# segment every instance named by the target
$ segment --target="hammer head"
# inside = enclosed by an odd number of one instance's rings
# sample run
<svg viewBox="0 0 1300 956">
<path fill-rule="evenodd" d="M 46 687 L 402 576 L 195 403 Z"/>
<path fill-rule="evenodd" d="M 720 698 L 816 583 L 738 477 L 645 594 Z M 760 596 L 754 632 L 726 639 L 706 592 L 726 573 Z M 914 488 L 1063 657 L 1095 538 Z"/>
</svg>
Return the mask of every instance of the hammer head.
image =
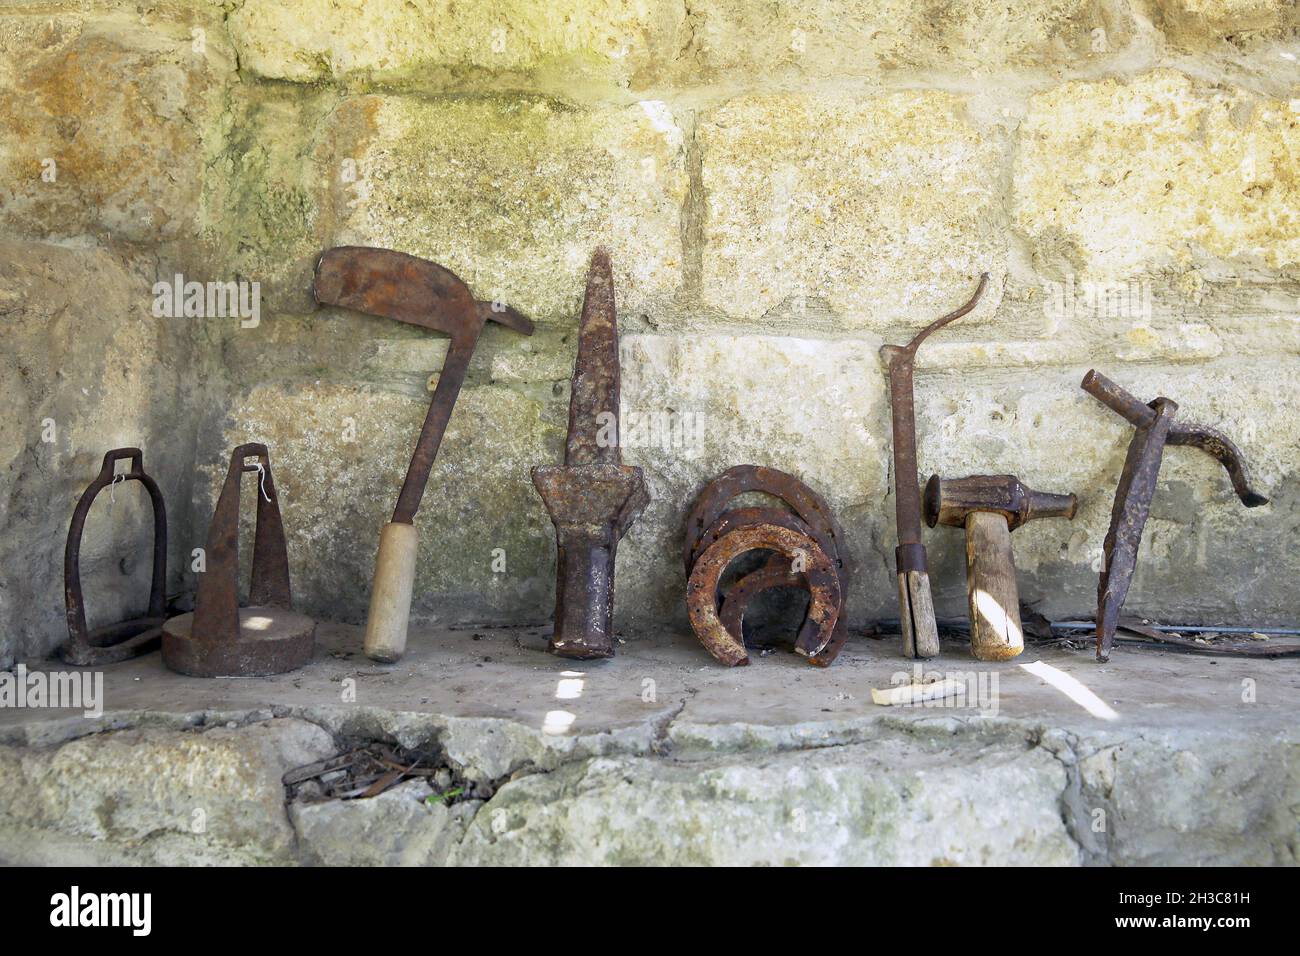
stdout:
<svg viewBox="0 0 1300 956">
<path fill-rule="evenodd" d="M 475 300 L 467 285 L 451 271 L 435 263 L 397 251 L 366 247 L 345 246 L 329 249 L 318 259 L 313 282 L 313 294 L 318 304 L 339 306 L 443 332 L 460 339 L 475 339 L 486 320 L 495 321 L 523 334 L 532 335 L 532 322 L 511 308 Z"/>
<path fill-rule="evenodd" d="M 1061 495 L 1038 492 L 1028 488 L 1017 478 L 1011 475 L 973 476 L 957 479 L 943 479 L 933 474 L 927 484 L 924 497 L 924 513 L 928 526 L 933 527 L 937 524 L 959 527 L 965 527 L 967 515 L 973 512 L 993 512 L 1003 515 L 1011 531 L 1030 520 L 1049 517 L 1074 518 L 1078 501 L 1073 494 Z"/>
</svg>

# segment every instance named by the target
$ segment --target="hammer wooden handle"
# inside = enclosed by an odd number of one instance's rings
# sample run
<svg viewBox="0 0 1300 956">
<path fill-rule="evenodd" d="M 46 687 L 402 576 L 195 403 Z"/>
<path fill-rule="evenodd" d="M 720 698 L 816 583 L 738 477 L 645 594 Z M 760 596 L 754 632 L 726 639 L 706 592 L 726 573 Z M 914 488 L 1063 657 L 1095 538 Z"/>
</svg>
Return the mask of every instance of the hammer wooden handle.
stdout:
<svg viewBox="0 0 1300 956">
<path fill-rule="evenodd" d="M 968 604 L 971 629 L 971 649 L 975 658 L 986 661 L 1007 660 L 1020 654 L 1024 647 L 1015 569 L 1008 523 L 1001 513 L 987 511 L 973 511 L 966 516 L 965 528 Z"/>
</svg>

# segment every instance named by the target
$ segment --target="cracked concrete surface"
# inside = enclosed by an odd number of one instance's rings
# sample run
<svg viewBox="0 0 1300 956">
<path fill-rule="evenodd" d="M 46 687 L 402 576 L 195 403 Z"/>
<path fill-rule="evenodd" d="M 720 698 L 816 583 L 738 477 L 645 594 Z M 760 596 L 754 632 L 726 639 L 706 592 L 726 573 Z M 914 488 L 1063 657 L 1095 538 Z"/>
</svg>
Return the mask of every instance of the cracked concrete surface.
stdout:
<svg viewBox="0 0 1300 956">
<path fill-rule="evenodd" d="M 169 674 L 155 655 L 104 671 L 104 715 L 95 719 L 65 710 L 0 709 L 0 861 L 13 863 L 600 864 L 1295 864 L 1300 856 L 1300 739 L 1293 716 L 1300 697 L 1300 666 L 1294 661 L 1244 661 L 1121 648 L 1109 665 L 1095 665 L 1087 651 L 1031 647 L 1019 663 L 979 665 L 957 644 L 924 669 L 971 680 L 970 706 L 898 709 L 874 706 L 869 693 L 909 667 L 893 640 L 854 639 L 831 669 L 817 670 L 781 650 L 734 671 L 718 667 L 688 633 L 628 641 L 611 661 L 580 663 L 550 657 L 542 629 L 418 630 L 402 663 L 382 667 L 361 657 L 358 628 L 322 623 L 314 662 L 296 673 L 265 679 L 203 681 Z M 492 799 L 428 806 L 423 784 L 411 782 L 371 800 L 286 805 L 280 778 L 287 770 L 371 739 L 438 751 L 461 779 L 486 784 Z M 1047 681 L 1017 664 L 1048 663 Z M 1076 678 L 1096 699 L 1059 681 L 1057 674 Z"/>
</svg>

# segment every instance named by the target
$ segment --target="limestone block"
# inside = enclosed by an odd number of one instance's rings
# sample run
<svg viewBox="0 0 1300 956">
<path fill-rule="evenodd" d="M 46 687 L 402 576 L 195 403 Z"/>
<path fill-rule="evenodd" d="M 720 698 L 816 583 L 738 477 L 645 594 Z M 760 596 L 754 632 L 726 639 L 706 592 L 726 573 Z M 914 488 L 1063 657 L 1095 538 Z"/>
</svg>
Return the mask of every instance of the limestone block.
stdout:
<svg viewBox="0 0 1300 956">
<path fill-rule="evenodd" d="M 465 280 L 478 298 L 505 301 L 537 319 L 573 320 L 578 312 L 591 252 L 600 243 L 611 251 L 620 309 L 630 312 L 672 297 L 681 282 L 683 267 L 680 210 L 687 188 L 682 132 L 669 108 L 659 101 L 583 110 L 543 100 L 511 98 L 418 100 L 390 97 L 379 100 L 372 118 L 376 131 L 356 158 L 360 180 L 338 236 L 340 242 L 391 247 L 440 262 Z"/>
<path fill-rule="evenodd" d="M 994 745 L 937 756 L 922 747 L 894 741 L 744 758 L 733 756 L 672 765 L 644 758 L 601 758 L 506 784 L 478 815 L 451 860 L 459 864 L 516 863 L 594 865 L 958 865 L 1016 863 L 1071 865 L 1079 856 L 1054 803 L 1066 780 L 1062 766 L 1044 752 Z"/>
<path fill-rule="evenodd" d="M 1204 87 L 1182 73 L 1158 69 L 1129 79 L 1066 83 L 1034 97 L 1017 137 L 1014 177 L 1014 222 L 1032 243 L 1035 262 L 1042 271 L 1079 274 L 1080 278 L 1125 280 L 1154 273 L 1188 274 L 1201 267 L 1212 275 L 1279 272 L 1293 279 L 1300 264 L 1300 125 L 1289 103 L 1260 97 L 1240 88 Z"/>
<path fill-rule="evenodd" d="M 317 865 L 342 866 L 434 866 L 442 863 L 452 845 L 460 839 L 467 818 L 477 806 L 474 802 L 457 804 L 450 807 L 438 802 L 428 802 L 431 791 L 425 782 L 412 780 L 399 785 L 373 798 L 289 804 L 289 816 L 298 835 L 300 851 L 305 861 Z"/>
<path fill-rule="evenodd" d="M 1136 866 L 1185 865 L 1294 865 L 1300 857 L 1300 843 L 1297 838 L 1297 815 L 1300 810 L 1300 778 L 1296 771 L 1297 746 L 1294 741 L 1247 733 L 1209 747 L 1199 746 L 1205 737 L 1199 734 L 1143 734 L 1092 751 L 1079 761 L 1083 803 L 1104 825 L 1104 839 L 1112 864 Z M 1234 684 L 1223 687 L 1224 694 L 1242 694 L 1242 688 Z M 1267 694 L 1273 682 L 1263 672 L 1260 679 Z M 1250 778 L 1254 786 L 1242 788 L 1242 779 Z"/>
<path fill-rule="evenodd" d="M 368 96 L 342 97 L 331 91 L 305 91 L 271 87 L 237 88 L 232 94 L 228 123 L 203 184 L 201 220 L 202 234 L 212 255 L 210 267 L 218 279 L 240 276 L 259 283 L 264 309 L 307 313 L 316 307 L 310 291 L 315 260 L 324 249 L 336 244 L 334 237 L 348 212 L 364 198 L 365 183 L 357 168 L 358 158 L 374 135 L 379 99 Z"/>
<path fill-rule="evenodd" d="M 981 73 L 1053 63 L 1081 63 L 1125 48 L 1134 30 L 1132 18 L 1124 5 L 1090 0 L 1039 0 L 1010 7 L 997 2 L 975 2 L 944 8 L 941 13 L 905 0 L 821 0 L 756 4 L 738 0 L 706 0 L 690 4 L 692 62 L 705 78 L 765 76 L 785 70 L 797 76 L 877 75 L 906 70 L 948 70 L 961 73 Z"/>
<path fill-rule="evenodd" d="M 1151 6 L 1152 22 L 1159 28 L 1170 43 L 1179 48 L 1202 51 L 1223 40 L 1242 49 L 1255 48 L 1261 41 L 1285 39 L 1293 36 L 1300 25 L 1300 10 L 1286 0 L 1156 0 Z"/>
<path fill-rule="evenodd" d="M 498 0 L 469 4 L 443 0 L 344 0 L 298 0 L 289 4 L 270 0 L 248 0 L 230 15 L 230 31 L 243 65 L 262 77 L 304 82 L 359 75 L 391 80 L 456 82 L 482 74 L 507 74 L 536 79 L 559 78 L 621 86 L 648 83 L 676 51 L 686 11 L 680 0 L 653 0 L 633 3 L 626 0 Z"/>
<path fill-rule="evenodd" d="M 843 329 L 880 328 L 890 323 L 920 325 L 962 303 L 973 291 L 980 272 L 992 273 L 992 292 L 980 306 L 981 314 L 995 308 L 1007 258 L 1005 219 L 998 180 L 1003 148 L 996 136 L 971 124 L 960 97 L 936 90 L 853 98 L 841 95 L 781 95 L 741 97 L 704 115 L 698 131 L 707 204 L 702 286 L 705 303 L 733 318 L 754 322 L 785 301 L 825 300 Z M 785 320 L 782 331 L 796 331 L 797 320 Z"/>
<path fill-rule="evenodd" d="M 52 850 L 69 841 L 92 859 L 160 865 L 283 863 L 294 857 L 294 834 L 284 811 L 283 773 L 335 753 L 333 738 L 314 725 L 295 719 L 275 719 L 241 729 L 222 726 L 203 731 L 135 729 L 86 736 L 50 750 L 11 748 L 0 749 L 0 828 L 10 834 L 3 840 L 7 853 L 16 852 L 32 862 L 42 862 L 43 839 L 14 840 L 12 833 L 37 830 L 50 833 Z"/>
<path fill-rule="evenodd" d="M 206 145 L 221 112 L 222 88 L 233 76 L 234 56 L 222 26 L 219 8 L 185 3 L 163 3 L 145 11 L 130 5 L 19 7 L 0 16 L 0 221 L 10 234 L 36 238 L 63 238 L 85 234 L 114 236 L 140 243 L 184 239 L 194 234 Z"/>
</svg>

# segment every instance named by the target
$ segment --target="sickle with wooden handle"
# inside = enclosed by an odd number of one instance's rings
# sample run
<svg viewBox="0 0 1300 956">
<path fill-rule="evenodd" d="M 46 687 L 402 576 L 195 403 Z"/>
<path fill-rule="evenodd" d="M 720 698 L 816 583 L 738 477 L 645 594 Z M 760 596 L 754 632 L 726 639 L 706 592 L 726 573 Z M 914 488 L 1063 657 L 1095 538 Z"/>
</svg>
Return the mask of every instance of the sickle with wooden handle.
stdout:
<svg viewBox="0 0 1300 956">
<path fill-rule="evenodd" d="M 396 661 L 404 653 L 413 588 L 418 537 L 412 524 L 482 327 L 490 319 L 528 336 L 532 334 L 533 322 L 514 310 L 474 299 L 467 285 L 451 271 L 435 263 L 392 250 L 363 247 L 337 247 L 324 252 L 317 264 L 312 290 L 318 304 L 339 306 L 447 333 L 452 339 L 390 523 L 381 530 L 363 650 L 370 659 L 387 662 Z"/>
</svg>

